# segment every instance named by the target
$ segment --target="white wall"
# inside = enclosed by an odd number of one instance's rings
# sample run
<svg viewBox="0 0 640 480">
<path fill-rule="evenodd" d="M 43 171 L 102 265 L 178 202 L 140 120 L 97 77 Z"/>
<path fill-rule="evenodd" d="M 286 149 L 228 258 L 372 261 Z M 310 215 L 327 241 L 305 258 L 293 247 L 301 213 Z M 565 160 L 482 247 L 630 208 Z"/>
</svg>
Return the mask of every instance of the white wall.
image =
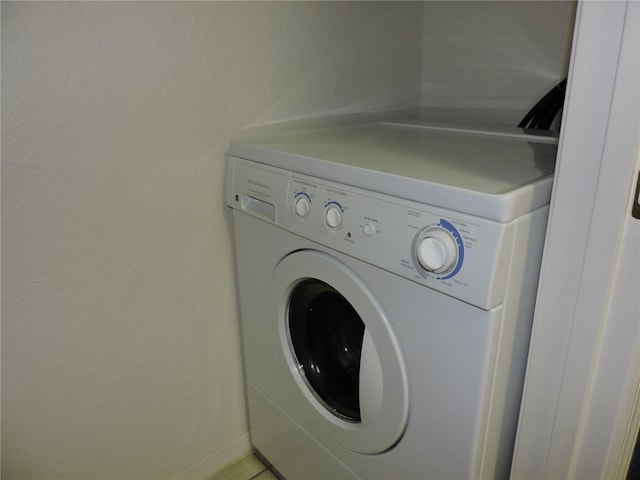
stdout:
<svg viewBox="0 0 640 480">
<path fill-rule="evenodd" d="M 423 118 L 491 124 L 517 125 L 524 115 L 546 92 L 567 75 L 576 4 L 572 1 L 489 1 L 463 2 L 425 2 L 424 9 L 421 104 L 424 108 Z"/>
<path fill-rule="evenodd" d="M 57 3 L 2 2 L 2 478 L 169 478 L 199 462 L 204 475 L 247 448 L 228 215 L 223 204 L 224 152 L 230 136 L 242 126 L 322 113 L 375 110 L 417 103 L 420 95 L 422 4 L 270 3 Z"/>
</svg>

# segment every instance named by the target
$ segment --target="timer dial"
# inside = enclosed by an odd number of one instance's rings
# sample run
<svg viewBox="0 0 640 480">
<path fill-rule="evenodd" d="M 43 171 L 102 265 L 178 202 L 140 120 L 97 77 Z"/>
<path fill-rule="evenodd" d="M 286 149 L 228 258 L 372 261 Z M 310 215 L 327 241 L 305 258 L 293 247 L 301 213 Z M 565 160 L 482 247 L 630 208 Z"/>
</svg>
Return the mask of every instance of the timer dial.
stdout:
<svg viewBox="0 0 640 480">
<path fill-rule="evenodd" d="M 416 243 L 416 255 L 420 264 L 425 270 L 435 273 L 443 273 L 448 271 L 455 266 L 458 256 L 458 250 L 456 242 L 452 235 L 447 231 L 441 228 L 435 227 L 426 231 L 420 240 Z"/>
</svg>

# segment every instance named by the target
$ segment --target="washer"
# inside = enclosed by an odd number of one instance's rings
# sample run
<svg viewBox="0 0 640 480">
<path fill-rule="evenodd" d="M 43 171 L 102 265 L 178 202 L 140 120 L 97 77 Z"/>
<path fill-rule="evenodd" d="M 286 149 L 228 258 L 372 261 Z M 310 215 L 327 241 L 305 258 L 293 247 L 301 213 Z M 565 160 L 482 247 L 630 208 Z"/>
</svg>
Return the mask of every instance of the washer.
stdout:
<svg viewBox="0 0 640 480">
<path fill-rule="evenodd" d="M 515 434 L 549 202 L 556 147 L 555 139 L 405 124 L 376 123 L 356 126 L 278 130 L 231 142 L 228 158 L 227 205 L 232 207 L 250 434 L 253 447 L 286 479 L 417 479 L 508 478 Z"/>
</svg>

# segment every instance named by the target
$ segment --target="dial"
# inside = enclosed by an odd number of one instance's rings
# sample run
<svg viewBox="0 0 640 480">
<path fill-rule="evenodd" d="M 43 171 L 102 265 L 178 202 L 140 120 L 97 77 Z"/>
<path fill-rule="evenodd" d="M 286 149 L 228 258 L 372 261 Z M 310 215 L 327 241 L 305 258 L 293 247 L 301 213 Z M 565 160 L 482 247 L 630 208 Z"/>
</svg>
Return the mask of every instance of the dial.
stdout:
<svg viewBox="0 0 640 480">
<path fill-rule="evenodd" d="M 435 273 L 443 273 L 448 271 L 455 265 L 458 258 L 458 250 L 456 242 L 452 235 L 447 231 L 437 226 L 426 231 L 416 245 L 416 255 L 420 264 L 425 270 Z"/>
<path fill-rule="evenodd" d="M 295 211 L 296 215 L 300 217 L 305 217 L 309 215 L 310 209 L 310 203 L 307 197 L 301 196 L 295 201 Z"/>
<path fill-rule="evenodd" d="M 342 213 L 340 209 L 335 206 L 330 206 L 325 212 L 325 224 L 331 228 L 335 228 L 339 227 L 342 221 Z"/>
</svg>

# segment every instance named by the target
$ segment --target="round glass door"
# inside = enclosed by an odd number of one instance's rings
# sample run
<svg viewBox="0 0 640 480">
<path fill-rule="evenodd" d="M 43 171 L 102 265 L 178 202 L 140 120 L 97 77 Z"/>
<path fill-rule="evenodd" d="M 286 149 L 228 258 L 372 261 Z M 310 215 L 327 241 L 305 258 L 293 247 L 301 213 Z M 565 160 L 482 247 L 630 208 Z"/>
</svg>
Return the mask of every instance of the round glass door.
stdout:
<svg viewBox="0 0 640 480">
<path fill-rule="evenodd" d="M 288 325 L 291 346 L 299 368 L 309 388 L 324 407 L 339 418 L 356 423 L 361 422 L 359 390 L 360 366 L 365 325 L 352 305 L 337 291 L 326 283 L 313 278 L 300 283 L 292 290 L 288 310 Z"/>
</svg>

